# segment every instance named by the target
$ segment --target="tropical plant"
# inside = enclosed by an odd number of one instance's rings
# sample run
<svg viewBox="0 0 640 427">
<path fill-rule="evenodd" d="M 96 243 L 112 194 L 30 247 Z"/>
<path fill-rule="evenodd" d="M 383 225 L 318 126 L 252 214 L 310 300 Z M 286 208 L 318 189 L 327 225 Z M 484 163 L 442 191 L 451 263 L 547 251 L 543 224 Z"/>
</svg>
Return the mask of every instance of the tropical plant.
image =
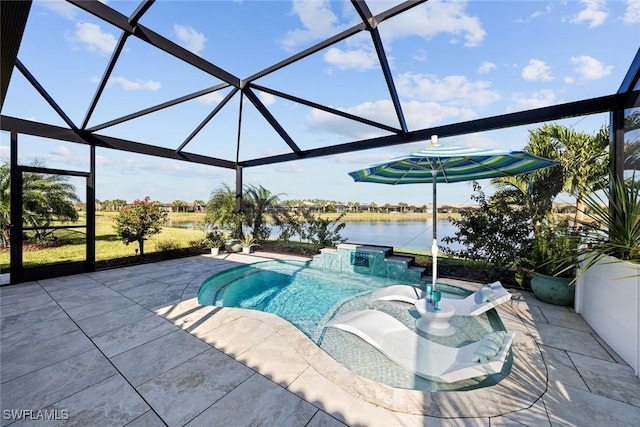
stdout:
<svg viewBox="0 0 640 427">
<path fill-rule="evenodd" d="M 224 244 L 224 235 L 218 231 L 214 230 L 207 233 L 203 243 L 206 247 L 213 248 L 221 248 Z"/>
<path fill-rule="evenodd" d="M 302 226 L 300 231 L 301 237 L 321 247 L 326 246 L 333 246 L 344 241 L 339 232 L 347 225 L 341 221 L 345 214 L 343 213 L 333 219 L 320 217 L 306 211 L 302 213 Z"/>
<path fill-rule="evenodd" d="M 251 233 L 246 233 L 241 241 L 241 246 L 244 248 L 251 248 L 258 245 L 255 238 L 254 237 Z"/>
<path fill-rule="evenodd" d="M 138 242 L 140 255 L 144 255 L 144 241 L 153 235 L 160 233 L 163 225 L 167 218 L 167 213 L 161 210 L 158 202 L 151 201 L 148 196 L 143 200 L 135 200 L 131 206 L 125 207 L 114 219 L 115 223 L 114 228 L 117 236 L 127 245 L 133 242 Z"/>
<path fill-rule="evenodd" d="M 640 188 L 634 178 L 627 181 L 616 177 L 610 180 L 609 189 L 602 192 L 592 193 L 585 198 L 584 209 L 585 220 L 583 220 L 581 234 L 583 241 L 586 245 L 579 250 L 580 258 L 586 258 L 585 271 L 607 255 L 623 260 L 640 263 Z"/>
<path fill-rule="evenodd" d="M 477 208 L 464 208 L 460 210 L 460 219 L 450 218 L 451 223 L 458 228 L 454 236 L 442 238 L 445 243 L 460 243 L 463 249 L 455 250 L 446 247 L 443 252 L 465 259 L 482 262 L 487 273 L 489 281 L 497 280 L 510 268 L 517 265 L 528 256 L 531 228 L 528 213 L 525 209 L 514 209 L 506 198 L 494 197 L 487 199 L 481 187 L 477 182 L 473 182 L 474 193 L 470 198 L 479 204 Z"/>
<path fill-rule="evenodd" d="M 250 229 L 250 233 L 258 240 L 266 240 L 270 235 L 271 229 L 266 225 L 265 216 L 269 213 L 273 219 L 273 206 L 277 204 L 280 196 L 273 194 L 262 186 L 256 186 L 250 185 L 246 187 L 243 197 L 243 206 L 245 218 Z"/>
<path fill-rule="evenodd" d="M 566 219 L 558 221 L 556 221 L 551 216 L 547 221 L 541 222 L 534 230 L 534 236 L 531 245 L 531 252 L 529 260 L 535 272 L 549 276 L 568 277 L 574 277 L 577 260 L 577 251 L 580 238 L 573 227 L 569 223 Z"/>
<path fill-rule="evenodd" d="M 24 172 L 22 176 L 23 220 L 25 225 L 32 228 L 34 233 L 33 240 L 40 241 L 52 237 L 54 230 L 51 226 L 53 222 L 75 222 L 79 217 L 73 202 L 79 202 L 76 192 L 75 186 L 67 182 L 67 178 L 61 175 L 30 172 Z M 3 229 L 7 230 L 10 222 L 10 166 L 6 162 L 0 166 L 0 221 Z M 43 162 L 37 161 L 31 165 L 37 167 L 43 167 Z"/>
<path fill-rule="evenodd" d="M 233 237 L 240 238 L 242 234 L 242 225 L 244 217 L 242 213 L 236 210 L 236 196 L 235 191 L 231 190 L 226 184 L 224 184 L 212 193 L 207 204 L 206 209 L 205 223 L 230 230 Z"/>
</svg>

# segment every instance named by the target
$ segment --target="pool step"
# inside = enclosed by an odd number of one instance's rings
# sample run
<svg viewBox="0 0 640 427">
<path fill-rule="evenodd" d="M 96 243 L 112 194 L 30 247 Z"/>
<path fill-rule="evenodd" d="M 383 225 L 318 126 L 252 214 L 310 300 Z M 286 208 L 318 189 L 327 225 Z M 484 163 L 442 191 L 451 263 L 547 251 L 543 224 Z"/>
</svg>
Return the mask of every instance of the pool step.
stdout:
<svg viewBox="0 0 640 427">
<path fill-rule="evenodd" d="M 425 272 L 424 268 L 415 265 L 415 257 L 406 255 L 394 255 L 392 247 L 347 242 L 339 244 L 334 248 L 321 248 L 320 254 L 313 256 L 312 265 L 330 270 L 378 276 L 406 282 L 419 281 Z"/>
</svg>

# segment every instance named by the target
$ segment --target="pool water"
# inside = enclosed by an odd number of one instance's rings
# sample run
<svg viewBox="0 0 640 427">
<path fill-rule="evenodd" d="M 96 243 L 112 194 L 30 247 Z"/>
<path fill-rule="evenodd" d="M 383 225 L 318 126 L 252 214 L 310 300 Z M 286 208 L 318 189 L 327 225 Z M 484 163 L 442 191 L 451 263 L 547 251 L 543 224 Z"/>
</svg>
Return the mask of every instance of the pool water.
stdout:
<svg viewBox="0 0 640 427">
<path fill-rule="evenodd" d="M 199 291 L 198 300 L 200 304 L 251 309 L 272 313 L 290 322 L 304 333 L 325 351 L 356 374 L 396 387 L 429 391 L 470 389 L 494 384 L 505 376 L 499 374 L 452 384 L 436 383 L 417 376 L 392 362 L 377 350 L 354 335 L 338 329 L 324 327 L 328 322 L 338 315 L 351 311 L 372 308 L 388 313 L 419 334 L 425 334 L 415 328 L 415 321 L 419 316 L 412 304 L 390 301 L 374 301 L 370 294 L 377 289 L 395 284 L 399 281 L 373 276 L 342 273 L 311 267 L 308 262 L 282 261 L 266 261 L 235 268 L 216 274 L 205 281 Z M 454 316 L 449 322 L 457 328 L 456 335 L 449 337 L 426 337 L 446 345 L 457 347 L 482 338 L 492 331 L 504 329 L 496 313 L 491 309 L 487 314 L 471 317 Z M 438 284 L 439 289 L 451 297 L 463 298 L 468 292 L 458 288 Z"/>
</svg>

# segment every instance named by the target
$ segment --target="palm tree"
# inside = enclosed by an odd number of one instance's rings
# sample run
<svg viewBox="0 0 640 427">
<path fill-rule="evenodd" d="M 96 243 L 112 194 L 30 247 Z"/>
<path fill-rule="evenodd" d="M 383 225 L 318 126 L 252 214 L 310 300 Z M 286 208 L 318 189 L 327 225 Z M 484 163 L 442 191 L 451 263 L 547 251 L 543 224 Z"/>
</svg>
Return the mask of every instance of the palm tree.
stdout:
<svg viewBox="0 0 640 427">
<path fill-rule="evenodd" d="M 553 125 L 544 130 L 549 137 L 560 142 L 564 148 L 561 152 L 561 159 L 563 167 L 564 181 L 563 190 L 576 198 L 576 223 L 583 220 L 582 215 L 584 211 L 584 197 L 595 190 L 604 188 L 608 173 L 609 158 L 608 154 L 609 140 L 607 127 L 602 127 L 595 135 L 590 135 L 584 132 L 576 132 L 560 125 Z"/>
<path fill-rule="evenodd" d="M 31 172 L 25 172 L 22 177 L 23 185 L 22 191 L 23 205 L 23 220 L 26 225 L 34 228 L 35 240 L 42 240 L 54 233 L 50 229 L 51 223 L 55 221 L 65 221 L 74 222 L 78 220 L 78 214 L 73 204 L 80 201 L 75 192 L 75 186 L 67 182 L 67 178 L 60 175 Z M 7 162 L 0 166 L 0 219 L 3 227 L 8 225 L 10 221 L 10 188 L 9 184 L 10 176 L 10 168 Z M 32 166 L 42 166 L 42 162 L 34 162 Z"/>
<path fill-rule="evenodd" d="M 265 215 L 270 212 L 273 217 L 273 212 L 270 211 L 272 207 L 276 205 L 279 199 L 279 195 L 274 195 L 262 186 L 256 186 L 250 185 L 245 188 L 244 197 L 244 209 L 245 217 L 251 229 L 251 233 L 257 240 L 263 240 L 269 237 L 270 230 L 265 223 Z"/>
<path fill-rule="evenodd" d="M 236 212 L 236 200 L 235 191 L 231 190 L 227 184 L 223 184 L 217 190 L 213 191 L 206 206 L 206 210 L 205 223 L 219 227 L 230 229 L 233 236 L 239 239 L 242 237 L 242 227 L 243 217 L 242 213 Z"/>
<path fill-rule="evenodd" d="M 524 150 L 532 154 L 558 161 L 558 166 L 544 169 L 528 174 L 496 179 L 492 181 L 498 188 L 497 196 L 506 198 L 510 203 L 523 206 L 530 211 L 534 226 L 551 212 L 553 200 L 563 190 L 576 198 L 576 224 L 580 223 L 584 197 L 595 189 L 601 189 L 608 173 L 608 130 L 604 126 L 594 135 L 578 132 L 557 124 L 550 124 L 529 131 L 529 142 Z"/>
</svg>

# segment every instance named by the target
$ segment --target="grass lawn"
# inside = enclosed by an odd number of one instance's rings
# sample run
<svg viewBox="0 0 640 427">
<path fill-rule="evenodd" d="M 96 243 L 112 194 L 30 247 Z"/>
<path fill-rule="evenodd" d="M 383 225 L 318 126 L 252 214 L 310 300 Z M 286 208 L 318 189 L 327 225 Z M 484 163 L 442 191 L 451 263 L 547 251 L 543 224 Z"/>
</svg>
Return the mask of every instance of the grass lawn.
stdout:
<svg viewBox="0 0 640 427">
<path fill-rule="evenodd" d="M 63 245 L 41 248 L 26 245 L 23 254 L 23 261 L 25 266 L 33 266 L 50 264 L 59 262 L 76 261 L 81 261 L 85 259 L 85 245 L 86 237 L 83 229 L 57 230 L 55 234 L 59 241 L 69 242 Z M 118 214 L 111 212 L 96 212 L 96 261 L 132 256 L 136 255 L 135 251 L 138 247 L 137 243 L 126 245 L 116 237 L 113 227 L 113 218 Z M 145 242 L 145 254 L 158 252 L 158 245 L 169 244 L 175 248 L 184 248 L 189 247 L 191 241 L 203 239 L 205 235 L 205 231 L 165 226 L 160 234 L 153 236 Z M 9 270 L 9 250 L 2 250 L 0 254 L 0 268 L 4 271 Z M 170 216 L 182 220 L 191 221 L 190 214 L 174 214 Z M 203 217 L 205 214 L 195 214 Z"/>
<path fill-rule="evenodd" d="M 59 230 L 54 233 L 59 240 L 50 246 L 46 247 L 25 244 L 23 255 L 24 266 L 33 266 L 44 265 L 62 262 L 81 261 L 85 259 L 85 242 L 86 238 L 84 229 L 73 229 Z M 167 223 L 160 234 L 153 236 L 145 242 L 145 254 L 150 254 L 161 251 L 162 247 L 185 248 L 192 246 L 193 241 L 200 240 L 205 237 L 205 231 L 180 227 L 171 227 L 171 223 L 192 223 L 200 225 L 204 223 L 205 213 L 169 213 Z M 126 245 L 116 237 L 113 227 L 115 217 L 118 212 L 96 212 L 96 260 L 100 261 L 132 256 L 136 255 L 137 243 Z M 414 221 L 427 220 L 431 218 L 430 214 L 424 213 L 377 213 L 362 212 L 358 213 L 347 213 L 341 221 Z M 9 250 L 1 250 L 0 255 L 0 267 L 2 271 L 9 271 Z M 310 248 L 306 247 L 300 250 L 306 255 L 310 255 Z M 334 218 L 340 214 L 322 214 L 322 216 Z M 447 218 L 448 214 L 440 214 L 440 218 Z M 430 254 L 422 254 L 426 260 Z M 286 252 L 289 248 L 280 248 Z"/>
</svg>

